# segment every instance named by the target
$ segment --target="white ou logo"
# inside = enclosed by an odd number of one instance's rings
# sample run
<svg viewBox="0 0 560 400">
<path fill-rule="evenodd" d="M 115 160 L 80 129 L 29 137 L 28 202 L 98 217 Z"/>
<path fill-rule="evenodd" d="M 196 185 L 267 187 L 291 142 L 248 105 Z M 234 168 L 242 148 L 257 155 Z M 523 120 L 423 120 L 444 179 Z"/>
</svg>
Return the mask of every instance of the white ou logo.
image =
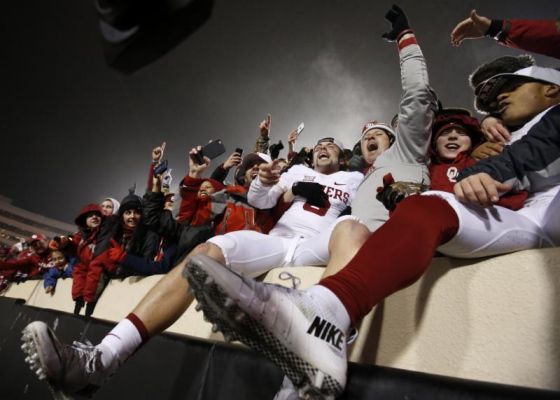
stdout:
<svg viewBox="0 0 560 400">
<path fill-rule="evenodd" d="M 457 182 L 456 179 L 459 173 L 457 168 L 453 166 L 454 167 L 449 167 L 447 171 L 447 176 L 450 182 Z"/>
</svg>

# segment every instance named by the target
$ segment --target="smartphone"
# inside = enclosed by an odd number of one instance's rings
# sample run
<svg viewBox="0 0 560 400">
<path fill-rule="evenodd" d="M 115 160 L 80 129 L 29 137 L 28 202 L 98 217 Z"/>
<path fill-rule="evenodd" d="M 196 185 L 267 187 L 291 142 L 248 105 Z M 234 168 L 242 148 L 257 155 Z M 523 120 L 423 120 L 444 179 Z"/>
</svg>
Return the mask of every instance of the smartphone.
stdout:
<svg viewBox="0 0 560 400">
<path fill-rule="evenodd" d="M 194 160 L 201 166 L 204 162 L 203 157 L 207 157 L 213 159 L 223 154 L 226 150 L 221 140 L 218 139 L 211 142 L 202 147 L 201 151 L 200 151 L 194 156 Z"/>
<path fill-rule="evenodd" d="M 241 148 L 236 148 L 235 150 L 236 154 L 237 152 L 241 157 L 243 153 L 243 149 Z"/>
<path fill-rule="evenodd" d="M 154 173 L 155 175 L 159 175 L 165 172 L 168 168 L 168 163 L 167 159 L 165 159 L 159 163 L 154 169 Z"/>
<path fill-rule="evenodd" d="M 296 132 L 299 137 L 299 134 L 303 131 L 304 127 L 305 126 L 303 122 L 297 127 L 297 128 Z"/>
</svg>

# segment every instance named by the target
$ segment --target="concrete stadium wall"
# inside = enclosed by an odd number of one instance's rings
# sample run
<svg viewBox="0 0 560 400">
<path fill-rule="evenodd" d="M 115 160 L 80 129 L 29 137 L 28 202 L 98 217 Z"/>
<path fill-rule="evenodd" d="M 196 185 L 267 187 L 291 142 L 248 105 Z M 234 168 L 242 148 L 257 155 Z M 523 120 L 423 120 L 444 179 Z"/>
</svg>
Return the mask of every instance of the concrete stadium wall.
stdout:
<svg viewBox="0 0 560 400">
<path fill-rule="evenodd" d="M 350 357 L 352 361 L 469 379 L 555 390 L 560 390 L 560 285 L 560 248 L 525 251 L 488 259 L 470 260 L 436 258 L 425 276 L 414 285 L 391 296 L 373 310 L 359 327 L 360 335 L 350 349 Z M 162 276 L 153 276 L 112 280 L 101 297 L 93 316 L 107 321 L 118 321 L 128 314 L 142 297 Z M 41 281 L 32 281 L 12 286 L 3 296 L 23 299 L 32 306 L 72 312 L 74 303 L 70 300 L 71 279 L 60 281 L 54 296 L 45 294 Z M 203 320 L 201 313 L 195 313 L 193 304 L 167 331 L 208 339 L 223 340 L 222 335 L 211 332 L 211 326 Z M 301 289 L 319 281 L 324 269 L 316 267 L 275 268 L 266 276 L 265 281 L 288 285 L 287 281 L 279 280 L 279 273 L 287 270 L 302 280 Z"/>
</svg>

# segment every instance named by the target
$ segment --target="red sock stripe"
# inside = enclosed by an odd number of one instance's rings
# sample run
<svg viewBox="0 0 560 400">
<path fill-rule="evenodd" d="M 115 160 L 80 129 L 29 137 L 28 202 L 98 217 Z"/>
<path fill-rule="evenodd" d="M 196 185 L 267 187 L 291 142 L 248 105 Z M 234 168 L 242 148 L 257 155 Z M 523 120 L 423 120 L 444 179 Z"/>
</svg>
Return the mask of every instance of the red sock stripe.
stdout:
<svg viewBox="0 0 560 400">
<path fill-rule="evenodd" d="M 142 344 L 146 343 L 150 338 L 150 336 L 147 329 L 144 324 L 134 313 L 130 313 L 126 318 L 127 319 L 132 322 L 132 323 L 136 328 L 140 334 L 140 335 L 142 339 Z"/>
</svg>

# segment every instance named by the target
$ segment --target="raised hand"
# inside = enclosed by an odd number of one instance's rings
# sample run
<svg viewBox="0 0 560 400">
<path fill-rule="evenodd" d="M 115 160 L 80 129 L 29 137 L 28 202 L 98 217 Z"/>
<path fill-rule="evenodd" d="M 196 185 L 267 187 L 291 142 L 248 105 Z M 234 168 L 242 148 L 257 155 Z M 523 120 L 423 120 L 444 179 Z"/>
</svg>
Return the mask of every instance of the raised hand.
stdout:
<svg viewBox="0 0 560 400">
<path fill-rule="evenodd" d="M 189 154 L 189 176 L 193 178 L 199 178 L 208 167 L 211 161 L 208 157 L 204 156 L 203 159 L 204 162 L 202 164 L 198 164 L 195 157 L 202 148 L 201 146 L 197 146 L 196 148 L 192 148 Z"/>
<path fill-rule="evenodd" d="M 388 41 L 392 42 L 396 41 L 400 34 L 404 31 L 410 29 L 409 23 L 406 15 L 401 8 L 394 4 L 389 10 L 384 17 L 391 23 L 391 30 L 383 34 L 382 37 Z"/>
<path fill-rule="evenodd" d="M 259 165 L 259 171 L 258 176 L 261 183 L 265 186 L 272 186 L 279 182 L 280 177 L 281 173 L 281 169 L 278 164 L 278 160 L 275 160 L 270 163 L 263 163 Z"/>
<path fill-rule="evenodd" d="M 491 19 L 477 14 L 476 10 L 471 10 L 470 16 L 456 25 L 451 34 L 451 42 L 453 46 L 459 46 L 464 39 L 475 39 L 484 37 L 491 24 Z"/>
<path fill-rule="evenodd" d="M 265 119 L 259 124 L 259 128 L 261 136 L 264 137 L 268 137 L 270 132 L 271 126 L 271 114 L 268 114 L 266 119 Z"/>
<path fill-rule="evenodd" d="M 233 152 L 227 159 L 223 164 L 224 169 L 228 170 L 233 167 L 238 165 L 242 162 L 242 158 L 240 154 L 236 152 Z"/>
<path fill-rule="evenodd" d="M 154 148 L 151 155 L 152 157 L 152 161 L 155 163 L 159 163 L 161 160 L 163 156 L 165 150 L 166 144 L 165 140 L 162 144 Z"/>
</svg>

